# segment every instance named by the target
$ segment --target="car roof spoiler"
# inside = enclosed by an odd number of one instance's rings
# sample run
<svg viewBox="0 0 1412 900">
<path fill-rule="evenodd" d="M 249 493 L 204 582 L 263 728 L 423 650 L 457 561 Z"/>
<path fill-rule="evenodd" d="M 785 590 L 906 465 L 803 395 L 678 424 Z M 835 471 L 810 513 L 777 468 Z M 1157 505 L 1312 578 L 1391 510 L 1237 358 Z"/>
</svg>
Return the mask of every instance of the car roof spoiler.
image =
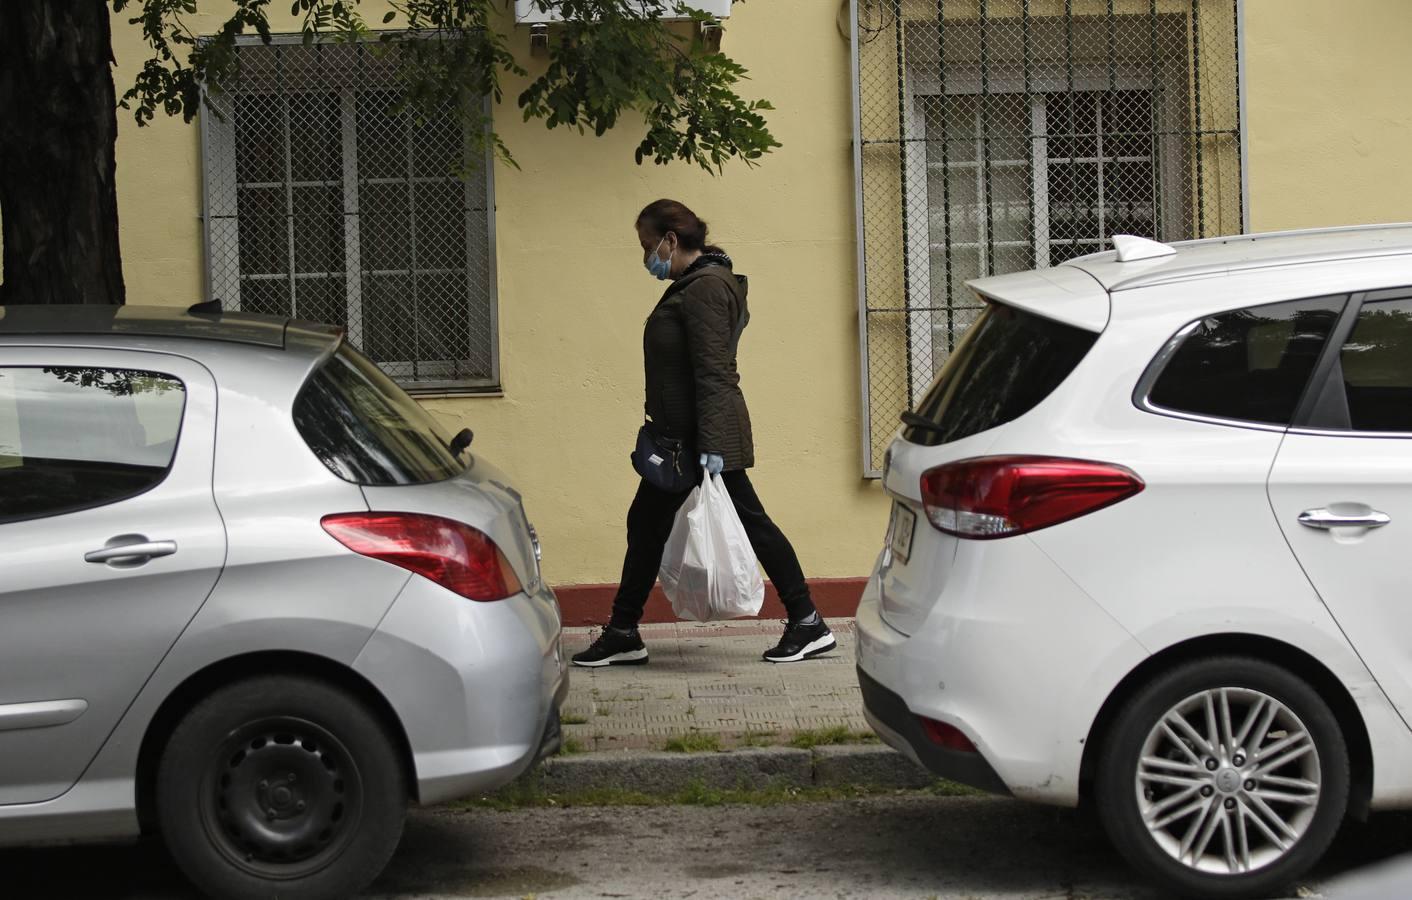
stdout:
<svg viewBox="0 0 1412 900">
<path fill-rule="evenodd" d="M 1103 332 L 1110 317 L 1110 295 L 1098 280 L 1084 270 L 1072 266 L 1062 265 L 1056 267 L 981 278 L 965 282 L 983 298 L 1020 309 L 1038 316 L 1094 332 Z"/>
</svg>

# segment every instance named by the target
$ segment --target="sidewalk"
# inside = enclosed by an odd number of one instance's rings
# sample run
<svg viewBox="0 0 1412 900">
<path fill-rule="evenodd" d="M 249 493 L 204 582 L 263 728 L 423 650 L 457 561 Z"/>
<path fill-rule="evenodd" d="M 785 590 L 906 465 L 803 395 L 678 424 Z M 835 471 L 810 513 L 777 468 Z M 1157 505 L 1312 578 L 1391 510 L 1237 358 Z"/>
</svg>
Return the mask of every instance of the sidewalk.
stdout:
<svg viewBox="0 0 1412 900">
<path fill-rule="evenodd" d="M 696 750 L 787 745 L 795 738 L 821 737 L 820 732 L 831 731 L 829 743 L 870 741 L 855 674 L 854 620 L 829 619 L 839 647 L 829 654 L 799 663 L 773 664 L 761 660 L 761 653 L 776 643 L 783 629 L 780 622 L 680 623 L 640 626 L 651 657 L 648 666 L 572 667 L 570 695 L 563 709 L 565 739 L 570 752 L 683 749 L 679 739 L 688 738 Z M 595 634 L 595 628 L 565 628 L 563 642 L 569 655 L 587 647 Z"/>
</svg>

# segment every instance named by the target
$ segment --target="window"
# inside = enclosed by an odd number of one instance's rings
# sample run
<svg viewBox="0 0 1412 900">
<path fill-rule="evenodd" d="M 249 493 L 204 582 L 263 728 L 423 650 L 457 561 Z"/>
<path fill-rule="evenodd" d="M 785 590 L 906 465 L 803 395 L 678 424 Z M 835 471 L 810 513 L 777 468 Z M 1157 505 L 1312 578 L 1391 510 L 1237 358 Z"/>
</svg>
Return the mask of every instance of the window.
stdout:
<svg viewBox="0 0 1412 900">
<path fill-rule="evenodd" d="M 462 472 L 466 466 L 450 450 L 451 439 L 432 417 L 368 359 L 344 346 L 314 375 L 298 395 L 294 409 L 294 423 L 306 442 L 326 466 L 344 480 L 365 485 L 421 484 L 445 480 Z"/>
<path fill-rule="evenodd" d="M 1098 335 L 996 303 L 989 304 L 969 330 L 919 405 L 916 415 L 933 427 L 909 426 L 904 434 L 908 441 L 925 445 L 937 445 L 961 439 L 1009 422 L 1034 409 L 1067 378 L 1097 340 Z"/>
<path fill-rule="evenodd" d="M 1150 91 L 1088 91 L 1075 93 L 962 95 L 920 98 L 926 119 L 927 195 L 931 232 L 951 239 L 931 242 L 929 264 L 936 287 L 964 295 L 964 281 L 986 274 L 1046 267 L 1108 248 L 1111 234 L 1155 235 L 1154 139 L 1149 133 L 1153 99 Z"/>
<path fill-rule="evenodd" d="M 121 369 L 57 367 L 0 367 L 0 523 L 56 515 L 109 504 L 145 492 L 163 481 L 174 455 L 185 402 L 184 385 L 176 378 L 156 372 Z"/>
<path fill-rule="evenodd" d="M 1343 297 L 1306 300 L 1263 306 L 1217 315 L 1192 323 L 1180 333 L 1174 350 L 1166 358 L 1146 398 L 1149 405 L 1161 410 L 1227 420 L 1281 426 L 1289 426 L 1328 337 L 1343 307 Z"/>
<path fill-rule="evenodd" d="M 864 325 L 865 467 L 874 474 L 899 412 L 915 407 L 983 309 L 966 283 L 975 278 L 1055 265 L 1109 248 L 1114 234 L 1132 234 L 1166 241 L 1240 232 L 1243 213 L 1235 0 L 1183 0 L 1117 5 L 1096 0 L 1044 4 L 1005 0 L 943 0 L 928 4 L 872 0 L 859 3 L 856 27 L 860 243 L 864 246 L 860 296 Z"/>
<path fill-rule="evenodd" d="M 911 334 L 913 395 L 942 366 L 977 310 L 966 282 L 979 277 L 1048 266 L 1110 248 L 1113 234 L 1176 238 L 1194 236 L 1176 214 L 1189 204 L 1178 164 L 1186 152 L 1161 133 L 1161 123 L 1185 118 L 1173 105 L 1187 94 L 1179 67 L 1150 46 L 1154 31 L 1158 44 L 1175 39 L 1173 19 L 1120 16 L 1107 19 L 1085 16 L 1063 21 L 1049 17 L 1029 20 L 1030 61 L 1023 59 L 1024 38 L 1013 33 L 1015 23 L 962 21 L 912 29 L 904 48 L 912 68 L 904 96 L 903 121 L 914 141 L 906 148 L 905 200 L 919 233 L 907 246 L 909 306 L 933 313 L 915 324 Z M 945 72 L 936 71 L 936 48 L 940 39 L 953 59 Z M 986 63 L 984 73 L 974 68 L 984 40 Z"/>
<path fill-rule="evenodd" d="M 405 387 L 425 390 L 496 387 L 498 371 L 491 237 L 491 192 L 489 158 L 475 158 L 454 114 L 422 121 L 399 111 L 391 60 L 377 58 L 363 46 L 278 44 L 241 46 L 241 80 L 217 101 L 223 117 L 204 115 L 210 290 L 226 307 L 326 322 L 347 327 L 350 339 Z"/>
<path fill-rule="evenodd" d="M 1347 406 L 1347 422 L 1353 431 L 1412 433 L 1412 298 L 1366 303 L 1359 312 L 1353 331 L 1341 350 L 1339 360 Z"/>
</svg>

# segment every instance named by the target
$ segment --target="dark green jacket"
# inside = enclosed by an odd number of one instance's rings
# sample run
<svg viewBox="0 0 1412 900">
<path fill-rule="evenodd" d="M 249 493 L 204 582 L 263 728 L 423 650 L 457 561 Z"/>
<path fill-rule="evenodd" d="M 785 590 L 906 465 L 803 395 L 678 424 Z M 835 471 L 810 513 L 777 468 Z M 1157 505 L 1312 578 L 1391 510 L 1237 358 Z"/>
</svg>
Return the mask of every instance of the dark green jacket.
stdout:
<svg viewBox="0 0 1412 900">
<path fill-rule="evenodd" d="M 696 453 L 711 452 L 723 455 L 727 472 L 754 466 L 752 426 L 737 372 L 736 351 L 741 331 L 748 322 L 747 280 L 722 264 L 708 264 L 691 271 L 672 284 L 649 316 L 644 329 L 644 354 L 647 417 L 666 435 L 683 440 Z"/>
</svg>

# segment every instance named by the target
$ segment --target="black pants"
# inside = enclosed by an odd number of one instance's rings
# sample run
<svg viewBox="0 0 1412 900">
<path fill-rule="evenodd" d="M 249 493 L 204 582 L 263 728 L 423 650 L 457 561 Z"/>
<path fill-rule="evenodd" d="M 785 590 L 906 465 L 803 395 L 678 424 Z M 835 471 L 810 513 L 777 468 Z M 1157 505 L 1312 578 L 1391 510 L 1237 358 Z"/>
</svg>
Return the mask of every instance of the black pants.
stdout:
<svg viewBox="0 0 1412 900">
<path fill-rule="evenodd" d="M 666 493 L 643 481 L 629 510 L 627 523 L 628 543 L 620 584 L 614 603 L 610 624 L 618 628 L 633 628 L 640 621 L 646 602 L 657 577 L 663 554 L 677 512 L 691 493 Z M 721 476 L 758 559 L 783 602 L 791 622 L 806 618 L 816 611 L 795 551 L 785 535 L 766 513 L 745 471 L 728 471 Z"/>
</svg>

